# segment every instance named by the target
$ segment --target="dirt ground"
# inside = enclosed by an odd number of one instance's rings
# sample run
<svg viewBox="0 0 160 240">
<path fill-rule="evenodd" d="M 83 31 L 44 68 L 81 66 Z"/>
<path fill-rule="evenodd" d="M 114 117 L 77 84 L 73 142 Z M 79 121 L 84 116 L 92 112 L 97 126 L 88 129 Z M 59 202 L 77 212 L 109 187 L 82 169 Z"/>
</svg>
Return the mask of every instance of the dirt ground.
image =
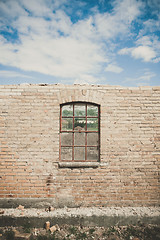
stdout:
<svg viewBox="0 0 160 240">
<path fill-rule="evenodd" d="M 135 226 L 131 225 L 125 226 L 115 226 L 107 228 L 103 227 L 91 227 L 75 226 L 65 225 L 60 227 L 56 225 L 47 230 L 44 228 L 29 228 L 28 226 L 15 228 L 16 227 L 6 227 L 0 228 L 0 240 L 37 240 L 60 240 L 58 239 L 67 240 L 78 240 L 82 239 L 93 240 L 93 239 L 98 240 L 106 239 L 107 240 L 160 240 L 160 225 L 149 225 L 140 224 Z"/>
<path fill-rule="evenodd" d="M 31 228 L 31 225 L 28 224 L 17 227 L 0 227 L 0 240 L 61 240 L 78 240 L 82 239 L 91 240 L 104 240 L 102 239 L 111 240 L 160 240 L 160 222 L 159 225 L 149 224 L 145 224 L 138 221 L 137 225 L 130 225 L 129 222 L 123 224 L 128 224 L 125 226 L 121 226 L 117 224 L 115 226 L 107 227 L 94 227 L 89 224 L 91 227 L 85 226 L 62 225 L 58 226 L 57 224 L 53 225 L 47 220 L 46 224 L 44 220 L 44 228 Z M 89 217 L 94 215 L 99 216 L 117 216 L 126 217 L 127 220 L 131 215 L 138 218 L 145 217 L 157 218 L 160 214 L 160 209 L 158 208 L 135 207 L 135 208 L 130 207 L 122 208 L 118 207 L 98 208 L 79 208 L 71 209 L 67 208 L 61 209 L 55 209 L 51 207 L 44 209 L 36 209 L 30 208 L 28 209 L 21 205 L 16 208 L 0 209 L 0 215 L 5 217 L 14 217 L 18 219 L 25 217 L 29 218 L 31 217 L 48 219 L 54 217 L 61 217 L 59 218 L 76 216 L 81 217 L 87 216 Z M 75 225 L 77 224 L 71 223 Z"/>
</svg>

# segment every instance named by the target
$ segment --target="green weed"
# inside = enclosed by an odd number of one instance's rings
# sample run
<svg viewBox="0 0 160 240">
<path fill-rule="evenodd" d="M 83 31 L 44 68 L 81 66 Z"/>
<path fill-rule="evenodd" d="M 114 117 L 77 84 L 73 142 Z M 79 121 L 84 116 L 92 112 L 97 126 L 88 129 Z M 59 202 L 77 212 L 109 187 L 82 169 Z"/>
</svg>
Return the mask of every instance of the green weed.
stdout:
<svg viewBox="0 0 160 240">
<path fill-rule="evenodd" d="M 81 232 L 77 234 L 76 239 L 76 240 L 85 239 L 87 238 L 87 234 L 84 232 L 81 233 Z"/>
<path fill-rule="evenodd" d="M 95 230 L 94 228 L 90 228 L 89 230 L 89 234 L 93 235 L 92 234 L 96 231 Z"/>
<path fill-rule="evenodd" d="M 5 239 L 8 240 L 14 240 L 15 238 L 15 234 L 11 229 L 7 231 L 4 233 L 4 235 Z"/>
</svg>

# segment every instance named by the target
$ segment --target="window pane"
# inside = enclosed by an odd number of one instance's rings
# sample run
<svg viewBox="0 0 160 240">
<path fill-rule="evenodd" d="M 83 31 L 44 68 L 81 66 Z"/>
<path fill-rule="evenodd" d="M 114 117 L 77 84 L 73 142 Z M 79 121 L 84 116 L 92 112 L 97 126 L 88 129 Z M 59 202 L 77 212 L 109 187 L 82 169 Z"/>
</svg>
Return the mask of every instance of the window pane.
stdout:
<svg viewBox="0 0 160 240">
<path fill-rule="evenodd" d="M 98 133 L 87 133 L 87 145 L 90 146 L 98 146 Z"/>
<path fill-rule="evenodd" d="M 87 147 L 87 160 L 96 160 L 97 162 L 98 158 L 98 151 L 97 147 Z"/>
<path fill-rule="evenodd" d="M 62 118 L 62 130 L 64 130 L 68 131 L 73 129 L 73 118 Z"/>
<path fill-rule="evenodd" d="M 75 147 L 74 150 L 74 160 L 85 160 L 85 147 Z"/>
<path fill-rule="evenodd" d="M 72 147 L 61 147 L 61 160 L 72 160 Z"/>
<path fill-rule="evenodd" d="M 61 146 L 72 146 L 72 138 L 73 134 L 71 133 L 62 133 L 61 136 Z"/>
<path fill-rule="evenodd" d="M 81 133 L 74 133 L 74 145 L 79 146 L 85 146 L 85 133 L 79 132 Z"/>
<path fill-rule="evenodd" d="M 75 104 L 74 109 L 74 116 L 85 116 L 86 114 L 85 113 L 86 105 L 84 104 Z"/>
<path fill-rule="evenodd" d="M 87 130 L 90 131 L 98 131 L 98 118 L 88 118 L 87 121 Z"/>
<path fill-rule="evenodd" d="M 74 121 L 74 130 L 80 131 L 84 131 L 86 127 L 86 119 L 84 118 L 75 118 Z"/>
<path fill-rule="evenodd" d="M 73 116 L 73 105 L 64 105 L 62 108 L 62 116 Z"/>
<path fill-rule="evenodd" d="M 90 105 L 92 104 L 87 104 L 87 116 L 98 116 L 98 106 Z"/>
</svg>

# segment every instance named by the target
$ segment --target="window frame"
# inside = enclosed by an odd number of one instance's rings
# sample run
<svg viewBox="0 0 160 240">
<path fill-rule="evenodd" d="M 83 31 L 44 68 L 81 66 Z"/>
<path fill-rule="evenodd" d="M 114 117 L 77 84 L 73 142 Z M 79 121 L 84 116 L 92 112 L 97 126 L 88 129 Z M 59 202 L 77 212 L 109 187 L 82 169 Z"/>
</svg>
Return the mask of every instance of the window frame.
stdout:
<svg viewBox="0 0 160 240">
<path fill-rule="evenodd" d="M 60 104 L 60 141 L 59 154 L 59 158 L 60 162 L 68 162 L 75 163 L 82 162 L 86 163 L 93 162 L 93 163 L 100 162 L 100 105 L 95 103 L 89 102 L 85 102 L 77 101 L 75 102 L 69 102 L 62 104 Z M 84 119 L 85 119 L 86 125 L 84 130 L 75 130 L 74 128 L 75 118 Z M 77 147 L 83 147 L 85 150 L 85 159 L 75 160 L 75 154 L 74 154 L 76 146 Z M 62 151 L 61 151 L 63 147 L 72 147 L 72 156 L 70 160 L 68 159 L 61 159 L 62 153 Z M 96 133 L 98 134 L 97 145 L 91 145 L 87 144 L 87 137 L 88 133 Z M 62 134 L 65 133 L 72 133 L 72 145 L 62 145 Z M 75 145 L 75 138 L 74 140 L 75 133 L 84 133 L 85 137 L 85 140 L 84 145 Z M 88 147 L 97 148 L 98 153 L 97 154 L 98 157 L 95 159 L 88 159 L 87 154 L 87 149 Z M 72 118 L 72 130 L 63 130 L 62 127 L 62 119 Z M 97 130 L 88 130 L 87 127 L 87 120 L 90 119 L 97 119 L 98 123 Z M 63 106 L 66 106 L 73 105 L 73 115 L 71 116 L 62 116 L 62 110 Z M 76 116 L 75 113 L 75 106 L 81 104 L 85 106 L 85 116 Z M 97 116 L 89 116 L 87 115 L 88 105 L 94 106 L 98 108 L 98 111 Z"/>
</svg>

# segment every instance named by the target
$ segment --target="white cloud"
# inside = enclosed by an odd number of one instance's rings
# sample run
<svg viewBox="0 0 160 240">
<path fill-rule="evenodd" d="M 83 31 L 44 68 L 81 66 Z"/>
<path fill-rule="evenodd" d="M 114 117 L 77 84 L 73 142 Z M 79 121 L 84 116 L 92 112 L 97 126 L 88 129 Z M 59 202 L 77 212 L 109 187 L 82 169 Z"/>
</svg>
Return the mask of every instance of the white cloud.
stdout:
<svg viewBox="0 0 160 240">
<path fill-rule="evenodd" d="M 109 13 L 102 13 L 95 11 L 93 15 L 73 23 L 70 17 L 64 10 L 64 3 L 69 4 L 67 0 L 60 1 L 38 0 L 33 1 L 29 0 L 9 0 L 5 2 L 0 2 L 0 8 L 3 15 L 3 19 L 4 25 L 10 19 L 10 26 L 17 31 L 19 38 L 19 42 L 12 42 L 2 38 L 0 40 L 0 64 L 16 67 L 22 70 L 33 71 L 58 77 L 76 79 L 85 79 L 86 82 L 93 82 L 98 81 L 96 77 L 102 70 L 120 73 L 123 69 L 113 64 L 104 69 L 107 62 L 113 62 L 112 57 L 115 47 L 114 41 L 118 36 L 126 39 L 126 35 L 130 35 L 132 21 L 136 19 L 141 12 L 141 2 L 133 0 L 116 0 L 114 3 L 114 10 Z M 132 49 L 132 55 L 136 58 L 142 58 L 148 61 L 153 57 L 153 52 L 150 48 L 145 55 L 141 49 Z"/>
<path fill-rule="evenodd" d="M 47 6 L 48 1 L 44 0 L 32 1 L 34 0 L 18 0 L 19 4 L 24 8 L 27 9 L 28 12 L 33 15 L 37 17 L 38 16 L 46 16 L 50 17 L 51 15 L 51 9 L 49 9 L 49 6 Z"/>
<path fill-rule="evenodd" d="M 120 49 L 118 52 L 119 55 L 126 55 L 131 53 L 132 49 L 133 48 L 122 48 L 124 49 Z"/>
<path fill-rule="evenodd" d="M 73 78 L 77 76 L 87 72 L 94 73 L 99 70 L 99 63 L 106 60 L 100 55 L 101 50 L 98 45 L 94 44 L 89 41 L 80 41 L 70 38 L 63 37 L 56 39 L 50 39 L 48 36 L 44 37 L 35 36 L 34 40 L 26 37 L 23 40 L 23 44 L 16 46 L 17 52 L 15 52 L 12 44 L 3 45 L 1 49 L 0 47 L 1 55 L 0 62 L 4 64 L 20 68 L 20 69 L 30 71 L 35 71 L 59 77 L 69 77 Z"/>
<path fill-rule="evenodd" d="M 150 19 L 144 22 L 144 32 L 148 31 L 148 29 L 151 33 L 158 30 L 156 29 L 159 29 L 160 27 L 160 15 L 156 16 L 159 18 L 157 20 L 153 19 Z"/>
<path fill-rule="evenodd" d="M 11 71 L 7 70 L 6 71 L 4 70 L 0 70 L 0 77 L 7 78 L 18 78 L 16 77 L 21 78 L 34 78 L 32 76 L 26 75 L 15 71 Z"/>
<path fill-rule="evenodd" d="M 95 77 L 91 75 L 83 74 L 81 75 L 77 78 L 75 79 L 74 84 L 94 84 L 95 83 L 99 80 L 101 79 L 98 79 Z"/>
<path fill-rule="evenodd" d="M 153 62 L 156 63 L 160 62 L 160 57 L 158 57 L 154 59 Z"/>
<path fill-rule="evenodd" d="M 23 15 L 28 15 L 24 8 L 23 9 L 21 5 L 20 5 L 18 1 L 10 0 L 6 1 L 0 1 L 0 19 L 3 21 L 1 22 L 6 21 L 8 21 L 9 23 L 10 19 L 15 19 L 15 17 Z M 7 18 L 5 17 L 8 16 Z M 11 25 L 11 22 L 10 23 Z"/>
<path fill-rule="evenodd" d="M 144 74 L 138 77 L 132 78 L 129 77 L 125 79 L 127 80 L 124 81 L 125 83 L 128 82 L 133 85 L 134 84 L 136 86 L 143 86 L 147 85 L 146 86 L 151 84 L 151 79 L 157 75 L 153 72 L 147 71 L 146 71 L 143 73 Z"/>
<path fill-rule="evenodd" d="M 153 49 L 153 48 L 146 46 L 139 46 L 135 48 L 131 51 L 131 55 L 135 58 L 137 59 L 139 58 L 143 59 L 145 62 L 149 62 L 150 61 L 156 57 L 156 53 Z"/>
<path fill-rule="evenodd" d="M 88 74 L 95 73 L 100 70 L 100 64 L 107 61 L 101 48 L 100 43 L 92 42 L 87 34 L 87 29 L 90 24 L 88 19 L 85 21 L 78 22 L 73 25 L 69 17 L 62 11 L 59 10 L 54 13 L 53 12 L 51 21 L 46 20 L 42 17 L 38 17 L 22 15 L 14 21 L 12 25 L 18 30 L 21 44 L 8 42 L 3 38 L 1 38 L 0 47 L 1 56 L 0 59 L 0 63 L 5 65 L 12 66 L 29 71 L 34 71 L 58 77 L 75 78 L 80 75 L 88 73 Z M 83 33 L 83 38 L 78 37 Z M 35 6 L 32 12 L 36 11 Z M 82 30 L 86 29 L 86 31 Z"/>
<path fill-rule="evenodd" d="M 147 46 L 137 46 L 139 47 L 127 48 L 121 49 L 118 53 L 121 55 L 128 55 L 130 54 L 133 58 L 137 59 L 141 59 L 145 62 L 149 62 L 154 60 L 156 58 L 156 54 L 155 50 L 151 47 Z"/>
<path fill-rule="evenodd" d="M 105 39 L 114 38 L 122 33 L 121 37 L 122 35 L 124 38 L 124 34 L 130 33 L 130 29 L 132 21 L 140 14 L 140 10 L 142 5 L 140 1 L 139 2 L 134 0 L 125 0 L 121 1 L 117 0 L 113 2 L 114 6 L 114 10 L 111 14 L 107 13 L 101 14 L 96 14 L 95 19 L 95 23 L 97 31 L 97 32 L 101 37 Z"/>
<path fill-rule="evenodd" d="M 109 64 L 105 69 L 106 72 L 108 72 L 121 73 L 123 70 L 124 69 L 114 64 Z"/>
<path fill-rule="evenodd" d="M 139 25 L 140 23 L 142 24 L 140 29 L 137 35 L 135 42 L 133 42 L 133 47 L 128 48 L 124 48 L 119 51 L 118 54 L 123 55 L 129 55 L 136 59 L 141 59 L 145 62 L 152 62 L 154 63 L 159 62 L 160 54 L 160 44 L 159 35 L 157 34 L 157 30 L 158 32 L 160 28 L 160 15 L 157 10 L 160 8 L 160 1 L 154 0 L 148 0 L 144 3 L 144 7 L 146 7 L 148 11 L 150 10 L 152 15 L 156 15 L 153 19 L 149 19 L 149 18 L 145 21 L 139 21 Z"/>
<path fill-rule="evenodd" d="M 145 35 L 139 38 L 138 39 L 136 42 L 136 44 L 144 46 L 152 46 L 152 41 L 150 36 L 147 36 Z"/>
<path fill-rule="evenodd" d="M 125 22 L 130 23 L 141 13 L 141 9 L 143 6 L 142 2 L 141 1 L 129 0 L 115 0 L 117 1 L 113 1 L 113 5 L 115 6 L 114 11 L 117 16 L 119 20 Z"/>
<path fill-rule="evenodd" d="M 158 12 L 159 14 L 160 10 L 160 1 L 158 0 L 147 0 L 147 4 L 153 12 L 154 13 L 156 14 Z"/>
</svg>

